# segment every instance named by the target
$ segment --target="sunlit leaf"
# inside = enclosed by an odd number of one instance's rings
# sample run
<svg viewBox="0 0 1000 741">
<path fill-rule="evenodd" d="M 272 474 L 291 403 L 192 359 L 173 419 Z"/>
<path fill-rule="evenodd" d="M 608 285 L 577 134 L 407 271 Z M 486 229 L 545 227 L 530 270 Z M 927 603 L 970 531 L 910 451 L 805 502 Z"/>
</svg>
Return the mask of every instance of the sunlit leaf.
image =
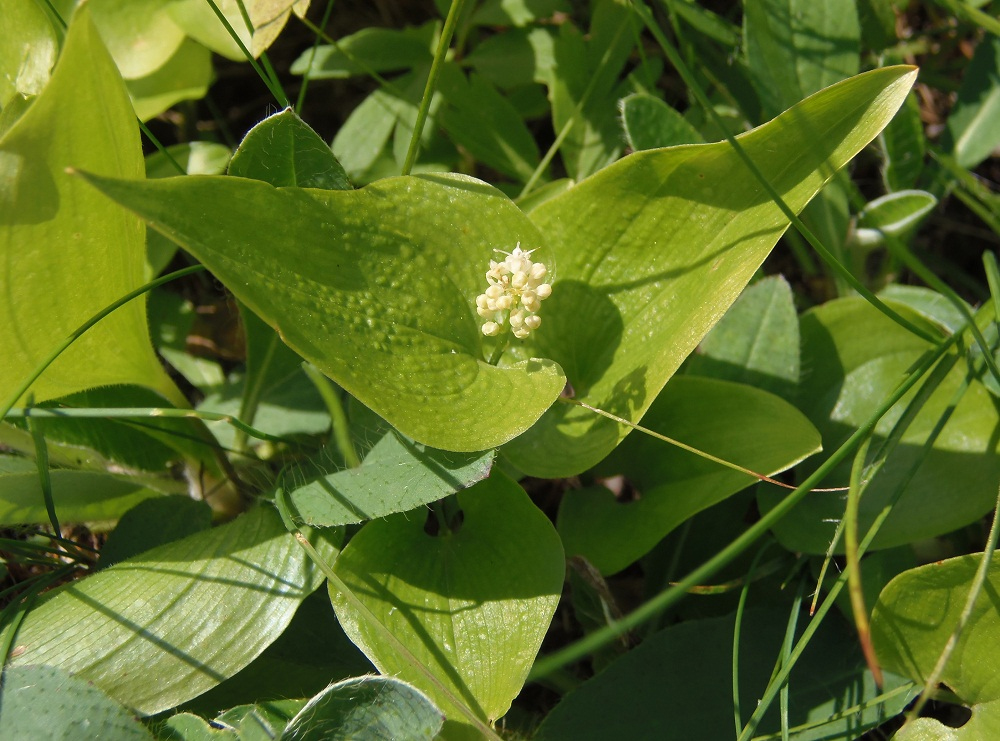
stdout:
<svg viewBox="0 0 1000 741">
<path fill-rule="evenodd" d="M 272 508 L 259 507 L 231 523 L 152 550 L 46 594 L 27 615 L 18 632 L 15 665 L 46 664 L 57 666 L 89 681 L 115 699 L 145 715 L 164 711 L 209 689 L 248 664 L 282 633 L 301 601 L 323 581 Z M 329 558 L 332 549 L 321 545 Z"/>
<path fill-rule="evenodd" d="M 553 294 L 542 310 L 545 324 L 533 337 L 529 353 L 555 360 L 563 368 L 578 399 L 631 420 L 638 420 L 679 365 L 734 301 L 789 223 L 726 142 L 638 152 L 535 208 L 530 214 L 553 252 L 558 272 Z M 891 67 L 860 75 L 815 95 L 769 123 L 740 137 L 741 144 L 793 210 L 800 210 L 834 172 L 868 143 L 892 116 L 912 84 L 915 73 L 908 67 Z M 558 405 L 504 451 L 521 471 L 544 477 L 578 474 L 603 458 L 630 430 L 581 408 Z"/>
<path fill-rule="evenodd" d="M 450 692 L 482 719 L 492 721 L 504 715 L 523 684 L 553 614 L 564 579 L 563 551 L 553 526 L 518 486 L 503 476 L 495 476 L 457 495 L 463 517 L 458 531 L 431 536 L 425 530 L 425 511 L 403 513 L 368 523 L 351 541 L 335 563 L 335 571 L 367 608 Z M 382 672 L 409 681 L 434 700 L 452 720 L 462 720 L 453 703 L 395 648 L 341 593 L 331 590 L 334 606 L 345 631 Z"/>
<path fill-rule="evenodd" d="M 76 12 L 63 52 L 48 87 L 0 141 L 0 251 L 5 255 L 0 274 L 0 344 L 4 349 L 4 362 L 0 364 L 0 385 L 5 395 L 17 387 L 64 338 L 92 316 L 143 283 L 145 255 L 144 231 L 140 220 L 112 206 L 86 184 L 64 172 L 70 165 L 117 177 L 141 178 L 143 161 L 133 112 L 120 78 L 91 21 L 86 6 Z M 144 302 L 137 299 L 98 324 L 59 357 L 31 388 L 37 401 L 103 385 L 130 383 L 148 386 L 178 404 L 183 400 L 160 366 L 150 344 Z"/>
<path fill-rule="evenodd" d="M 501 444 L 529 427 L 556 398 L 565 384 L 561 370 L 548 359 L 526 359 L 499 367 L 488 364 L 474 298 L 488 286 L 484 276 L 494 250 L 542 243 L 535 226 L 504 195 L 479 180 L 458 176 L 401 177 L 383 180 L 356 191 L 339 191 L 279 188 L 243 178 L 190 177 L 141 182 L 88 178 L 110 196 L 133 209 L 205 263 L 247 306 L 277 329 L 286 343 L 407 436 L 438 449 L 465 451 L 483 450 Z"/>
</svg>

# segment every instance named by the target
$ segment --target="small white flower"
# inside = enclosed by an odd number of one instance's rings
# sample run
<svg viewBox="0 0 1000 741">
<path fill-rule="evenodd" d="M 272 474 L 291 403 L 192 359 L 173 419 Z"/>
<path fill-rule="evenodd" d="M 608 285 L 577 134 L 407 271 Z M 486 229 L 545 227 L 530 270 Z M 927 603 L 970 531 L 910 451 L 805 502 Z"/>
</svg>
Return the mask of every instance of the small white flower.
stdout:
<svg viewBox="0 0 1000 741">
<path fill-rule="evenodd" d="M 519 241 L 511 253 L 502 252 L 507 256 L 501 263 L 491 259 L 486 276 L 489 286 L 476 300 L 477 314 L 487 320 L 482 326 L 483 335 L 496 336 L 502 332 L 505 324 L 509 323 L 513 336 L 522 340 L 541 325 L 541 318 L 537 316 L 542 301 L 551 295 L 552 287 L 543 281 L 548 273 L 547 267 L 542 262 L 533 262 L 530 257 L 535 250 L 521 250 Z"/>
</svg>

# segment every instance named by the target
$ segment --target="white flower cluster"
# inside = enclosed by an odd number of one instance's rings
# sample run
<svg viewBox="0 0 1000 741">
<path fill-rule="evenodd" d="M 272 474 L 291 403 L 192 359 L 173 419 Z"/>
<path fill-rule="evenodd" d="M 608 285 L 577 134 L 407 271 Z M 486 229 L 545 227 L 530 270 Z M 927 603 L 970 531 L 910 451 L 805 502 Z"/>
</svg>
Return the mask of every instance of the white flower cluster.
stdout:
<svg viewBox="0 0 1000 741">
<path fill-rule="evenodd" d="M 543 282 L 548 270 L 543 263 L 531 261 L 530 256 L 534 251 L 521 251 L 519 242 L 511 253 L 502 252 L 507 256 L 502 262 L 490 261 L 490 269 L 486 275 L 489 285 L 485 293 L 478 296 L 476 301 L 478 314 L 487 320 L 482 327 L 483 334 L 494 337 L 502 332 L 505 322 L 509 323 L 513 335 L 519 339 L 523 339 L 540 326 L 541 319 L 537 314 L 541 301 L 549 297 L 552 291 L 551 285 Z"/>
</svg>

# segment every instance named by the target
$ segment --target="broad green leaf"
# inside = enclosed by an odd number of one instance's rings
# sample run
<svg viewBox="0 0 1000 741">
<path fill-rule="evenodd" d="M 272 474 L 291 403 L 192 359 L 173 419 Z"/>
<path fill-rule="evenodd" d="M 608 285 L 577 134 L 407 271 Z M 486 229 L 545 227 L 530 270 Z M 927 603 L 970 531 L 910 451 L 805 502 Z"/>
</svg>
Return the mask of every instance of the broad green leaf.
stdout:
<svg viewBox="0 0 1000 741">
<path fill-rule="evenodd" d="M 554 528 L 521 488 L 500 474 L 458 494 L 458 503 L 464 515 L 459 530 L 432 536 L 425 532 L 423 509 L 367 523 L 340 555 L 333 568 L 362 603 L 449 691 L 483 720 L 493 721 L 505 714 L 521 688 L 548 627 L 562 589 L 565 568 L 562 548 Z M 403 679 L 424 691 L 453 720 L 462 720 L 453 703 L 397 651 L 342 594 L 330 589 L 334 607 L 346 632 L 382 672 Z"/>
<path fill-rule="evenodd" d="M 253 702 L 228 709 L 214 718 L 212 723 L 235 730 L 240 741 L 272 741 L 280 736 L 288 723 L 306 704 L 305 700 L 279 700 L 266 702 Z"/>
<path fill-rule="evenodd" d="M 235 731 L 227 728 L 215 728 L 202 718 L 190 713 L 178 713 L 165 719 L 158 729 L 161 738 L 167 738 L 171 741 L 236 741 L 238 737 Z"/>
<path fill-rule="evenodd" d="M 351 189 L 347 175 L 327 144 L 290 108 L 289 108 L 264 120 L 248 133 L 233 156 L 229 169 L 230 175 L 264 181 L 276 186 L 294 186 L 338 190 Z"/>
<path fill-rule="evenodd" d="M 226 171 L 232 154 L 229 148 L 221 144 L 208 141 L 194 141 L 167 147 L 165 151 L 183 168 L 186 174 L 222 174 Z M 147 179 L 178 176 L 176 169 L 163 152 L 157 151 L 145 157 L 145 170 Z"/>
<path fill-rule="evenodd" d="M 567 694 L 538 727 L 536 741 L 559 741 L 577 738 L 610 739 L 733 739 L 733 616 L 688 621 L 657 632 L 596 676 Z M 855 636 L 843 623 L 827 617 L 797 663 L 789 681 L 788 722 L 794 741 L 855 741 L 864 731 L 880 725 L 902 710 L 909 698 L 904 692 L 883 703 L 878 698 L 881 693 L 866 667 Z M 739 690 L 743 722 L 747 720 L 763 692 L 781 648 L 788 615 L 773 607 L 745 611 L 741 627 Z M 778 733 L 777 702 L 764 717 L 757 733 Z M 886 691 L 905 685 L 902 677 L 886 674 Z M 849 708 L 855 709 L 837 718 L 832 717 Z"/>
<path fill-rule="evenodd" d="M 281 342 L 277 333 L 252 312 L 241 305 L 241 315 L 246 342 L 246 374 L 232 374 L 223 385 L 208 390 L 198 409 L 232 415 L 261 431 L 280 437 L 302 434 L 321 434 L 330 428 L 330 414 L 315 386 L 302 369 L 302 358 Z M 221 445 L 231 448 L 237 445 L 236 429 L 224 422 L 212 422 L 207 425 Z"/>
<path fill-rule="evenodd" d="M 274 698 L 309 697 L 320 692 L 333 681 L 374 672 L 372 665 L 348 638 L 338 623 L 326 590 L 318 590 L 302 602 L 288 626 L 254 661 L 230 678 L 184 705 L 183 709 L 198 713 L 205 717 L 212 717 L 221 711 L 244 703 L 269 702 Z"/>
<path fill-rule="evenodd" d="M 703 143 L 702 137 L 677 111 L 655 96 L 644 93 L 636 93 L 621 100 L 620 105 L 622 126 L 629 145 L 635 151 L 685 144 Z"/>
<path fill-rule="evenodd" d="M 1000 415 L 986 388 L 975 380 L 958 400 L 954 397 L 969 370 L 961 358 L 951 354 L 940 368 L 941 382 L 914 419 L 879 475 L 867 486 L 860 501 L 859 530 L 864 533 L 902 485 L 906 488 L 873 543 L 874 548 L 886 548 L 940 535 L 973 522 L 993 507 L 1000 478 L 1000 443 L 997 438 Z M 821 432 L 825 450 L 835 450 L 868 418 L 872 410 L 897 387 L 914 362 L 932 346 L 891 321 L 860 297 L 829 302 L 801 316 L 803 366 L 810 369 L 800 384 L 800 407 Z M 838 492 L 812 492 L 773 528 L 781 543 L 790 550 L 817 553 L 826 552 L 845 509 L 843 495 Z M 875 452 L 917 393 L 912 390 L 876 427 Z M 763 487 L 758 496 L 762 511 L 768 512 L 786 493 Z M 842 486 L 848 483 L 850 459 L 828 476 L 823 486 Z M 893 307 L 931 332 L 941 331 L 927 319 L 900 303 Z M 940 421 L 945 423 L 929 451 L 922 447 Z"/>
<path fill-rule="evenodd" d="M 560 152 L 568 174 L 575 179 L 583 179 L 613 162 L 621 151 L 621 135 L 613 93 L 625 63 L 636 41 L 638 22 L 628 5 L 620 0 L 598 0 L 593 7 L 590 32 L 588 39 L 570 23 L 562 24 L 554 46 L 554 69 L 549 82 L 553 127 L 558 133 L 572 120 L 572 127 L 563 142 Z M 589 90 L 589 95 L 578 112 L 578 107 Z"/>
<path fill-rule="evenodd" d="M 96 470 L 113 470 L 117 473 L 138 473 L 146 471 L 163 475 L 172 464 L 184 460 L 200 463 L 213 471 L 217 470 L 213 452 L 207 444 L 212 439 L 206 435 L 198 436 L 197 431 L 205 432 L 203 423 L 194 419 L 147 418 L 143 421 L 64 417 L 36 419 L 35 424 L 49 443 L 61 443 L 78 448 L 78 460 L 52 462 L 66 467 L 97 469 L 87 463 L 93 450 L 107 463 Z M 92 389 L 61 398 L 54 404 L 74 408 L 96 408 L 157 407 L 163 405 L 161 398 L 147 389 L 134 386 L 115 386 Z"/>
<path fill-rule="evenodd" d="M 303 18 L 311 0 L 216 0 L 216 4 L 228 20 L 230 25 L 253 56 L 257 57 L 269 47 L 281 32 L 292 11 Z M 208 3 L 203 0 L 170 0 L 169 9 L 170 16 L 189 36 L 218 54 L 237 61 L 245 60 L 244 54 Z M 241 13 L 241 4 L 246 8 L 253 30 L 252 35 Z"/>
<path fill-rule="evenodd" d="M 360 182 L 384 150 L 397 121 L 397 98 L 385 91 L 380 89 L 373 92 L 353 111 L 335 136 L 331 146 L 333 152 L 353 181 Z"/>
<path fill-rule="evenodd" d="M 522 29 L 512 29 L 489 37 L 477 45 L 463 62 L 473 67 L 477 73 L 501 89 L 508 89 L 535 83 L 549 83 L 553 81 L 552 72 L 555 65 L 554 46 L 557 35 L 550 27 L 533 27 Z"/>
<path fill-rule="evenodd" d="M 761 99 L 765 115 L 772 115 L 822 89 L 857 73 L 860 65 L 860 28 L 855 0 L 747 0 L 744 5 L 744 41 L 753 84 Z"/>
<path fill-rule="evenodd" d="M 105 568 L 158 546 L 166 544 L 208 529 L 211 525 L 212 510 L 205 502 L 185 497 L 161 498 L 144 500 L 124 514 L 109 535 L 100 551 L 97 568 Z"/>
<path fill-rule="evenodd" d="M 46 594 L 22 622 L 15 645 L 21 648 L 12 666 L 43 663 L 57 666 L 93 683 L 111 697 L 145 715 L 156 714 L 200 694 L 246 666 L 285 629 L 300 602 L 321 583 L 322 579 L 271 508 L 260 506 L 231 523 L 152 550 Z M 331 549 L 323 544 L 320 550 L 328 557 Z"/>
<path fill-rule="evenodd" d="M 88 522 L 114 520 L 142 500 L 162 495 L 148 486 L 156 480 L 151 477 L 146 482 L 141 479 L 90 471 L 55 469 L 50 471 L 51 486 L 56 511 L 60 519 L 67 522 Z M 0 457 L 0 523 L 7 525 L 48 522 L 48 516 L 35 461 L 24 458 Z"/>
<path fill-rule="evenodd" d="M 879 136 L 884 158 L 882 174 L 886 189 L 891 192 L 914 188 L 923 169 L 926 143 L 920 112 L 920 104 L 915 93 L 910 93 L 901 109 Z"/>
<path fill-rule="evenodd" d="M 189 143 L 173 145 L 165 149 L 188 174 L 209 174 L 216 175 L 225 173 L 231 156 L 230 148 L 214 142 L 195 141 Z M 155 230 L 146 230 L 148 266 L 146 276 L 150 280 L 157 276 L 167 267 L 177 250 L 177 245 Z M 174 177 L 178 174 L 177 170 L 162 152 L 156 151 L 145 158 L 146 178 Z M 166 358 L 180 372 L 184 375 L 184 369 L 178 368 L 174 362 L 176 358 Z M 191 362 L 197 363 L 201 359 L 191 358 Z M 151 326 L 156 324 L 151 320 Z M 153 311 L 151 306 L 150 315 Z"/>
<path fill-rule="evenodd" d="M 299 367 L 283 376 L 266 378 L 257 391 L 260 395 L 255 412 L 250 423 L 254 428 L 278 437 L 288 437 L 300 434 L 309 435 L 319 435 L 330 429 L 330 415 L 315 387 Z M 222 386 L 210 390 L 197 408 L 201 411 L 232 415 L 244 421 L 246 408 L 245 399 L 248 392 L 248 378 L 241 374 L 232 374 Z M 235 445 L 237 431 L 230 424 L 220 421 L 206 424 L 221 445 L 228 447 Z M 282 350 L 294 355 L 287 347 L 282 346 Z"/>
<path fill-rule="evenodd" d="M 794 398 L 800 372 L 799 326 L 791 288 L 782 276 L 771 276 L 751 285 L 744 291 L 724 316 L 703 339 L 696 352 L 689 357 L 686 368 L 689 373 L 748 384 L 790 400 Z"/>
<path fill-rule="evenodd" d="M 1000 143 L 1000 38 L 987 34 L 977 48 L 966 70 L 954 109 L 949 117 L 941 145 L 952 153 L 959 165 L 969 168 L 974 167 L 987 158 Z"/>
<path fill-rule="evenodd" d="M 175 292 L 167 290 L 154 290 L 149 299 L 148 308 L 155 347 L 162 358 L 193 386 L 206 395 L 226 382 L 226 376 L 220 363 L 215 360 L 188 354 L 188 339 L 197 335 L 195 329 L 196 323 L 203 327 L 204 317 L 199 316 L 194 305 Z M 167 238 L 153 230 L 147 230 L 147 234 L 156 236 L 163 246 L 171 245 L 174 252 L 178 247 Z"/>
<path fill-rule="evenodd" d="M 0 108 L 6 108 L 15 95 L 28 96 L 39 95 L 47 83 L 58 53 L 58 42 L 55 31 L 45 13 L 34 0 L 7 0 L 4 7 L 4 28 L 0 36 Z"/>
<path fill-rule="evenodd" d="M 863 272 L 854 263 L 854 255 L 845 249 L 851 225 L 851 211 L 848 194 L 848 186 L 840 179 L 836 179 L 826 184 L 806 206 L 800 214 L 804 224 L 810 229 L 841 263 L 845 265 L 854 275 Z M 850 295 L 853 291 L 849 284 L 840 276 L 834 273 L 833 281 L 837 295 Z"/>
<path fill-rule="evenodd" d="M 493 463 L 494 454 L 459 454 L 430 449 L 389 432 L 371 449 L 360 467 L 333 473 L 294 489 L 288 493 L 289 508 L 298 520 L 306 524 L 326 527 L 360 522 L 414 509 L 443 498 L 488 476 Z"/>
<path fill-rule="evenodd" d="M 869 247 L 883 244 L 887 235 L 899 239 L 906 239 L 916 228 L 919 224 L 937 206 L 937 198 L 927 191 L 911 190 L 904 190 L 888 194 L 872 201 L 858 214 L 857 225 L 852 237 L 852 242 L 857 245 Z"/>
<path fill-rule="evenodd" d="M 384 739 L 404 739 L 432 741 L 440 731 L 445 718 L 427 696 L 406 682 L 390 677 L 368 676 L 348 679 L 332 685 L 312 699 L 288 725 L 281 737 L 283 741 L 380 741 Z"/>
<path fill-rule="evenodd" d="M 0 737 L 8 739 L 46 739 L 105 738 L 120 741 L 152 741 L 153 735 L 126 709 L 89 683 L 53 666 L 19 666 L 5 668 L 2 692 L 3 711 L 0 715 Z"/>
<path fill-rule="evenodd" d="M 966 324 L 965 315 L 945 296 L 930 289 L 920 286 L 913 286 L 893 283 L 885 287 L 879 294 L 879 298 L 888 299 L 904 304 L 952 333 L 960 331 Z M 974 308 L 965 304 L 971 313 Z"/>
<path fill-rule="evenodd" d="M 895 44 L 898 39 L 896 27 L 897 23 L 896 9 L 894 0 L 859 0 L 857 8 L 861 32 L 862 43 L 865 48 L 874 51 L 880 51 Z"/>
<path fill-rule="evenodd" d="M 526 181 L 532 176 L 540 157 L 534 138 L 510 102 L 485 79 L 475 75 L 468 79 L 457 67 L 447 66 L 442 73 L 440 89 L 447 102 L 437 116 L 454 143 L 464 148 L 479 162 L 513 178 Z"/>
<path fill-rule="evenodd" d="M 338 40 L 336 45 L 323 45 L 303 52 L 291 66 L 291 73 L 299 75 L 307 75 L 311 79 L 342 79 L 357 75 L 367 75 L 397 70 L 405 70 L 431 61 L 436 23 L 428 23 L 418 28 L 407 28 L 403 30 L 369 27 Z"/>
<path fill-rule="evenodd" d="M 602 477 L 623 474 L 640 492 L 636 499 L 627 503 L 618 502 L 610 490 L 600 487 L 565 492 L 558 514 L 558 529 L 568 556 L 582 555 L 604 575 L 617 573 L 646 553 L 664 537 L 691 516 L 757 481 L 755 477 L 732 470 L 644 434 L 635 434 L 596 469 Z M 666 386 L 643 419 L 646 427 L 722 459 L 769 476 L 786 469 L 820 449 L 819 433 L 799 411 L 779 398 L 751 386 L 689 376 L 677 376 Z"/>
<path fill-rule="evenodd" d="M 732 304 L 789 223 L 726 142 L 635 153 L 535 208 L 531 213 L 555 259 L 558 271 L 553 293 L 542 310 L 544 324 L 526 351 L 559 362 L 579 400 L 637 422 L 678 366 Z M 893 67 L 870 72 L 834 86 L 797 105 L 773 121 L 740 137 L 740 143 L 793 210 L 800 210 L 834 172 L 866 145 L 894 114 L 915 78 L 911 67 Z M 603 459 L 629 431 L 582 408 L 558 405 L 504 451 L 523 472 L 543 477 L 576 475 Z"/>
<path fill-rule="evenodd" d="M 0 141 L 0 253 L 5 255 L 0 275 L 0 347 L 4 347 L 4 362 L 0 364 L 0 388 L 6 396 L 29 376 L 54 347 L 89 318 L 143 283 L 144 247 L 143 224 L 135 217 L 115 208 L 83 182 L 63 172 L 68 167 L 78 167 L 111 176 L 134 178 L 142 176 L 141 148 L 132 109 L 114 65 L 84 7 L 76 12 L 60 60 L 47 88 Z M 36 400 L 44 400 L 103 385 L 133 383 L 150 387 L 177 404 L 184 400 L 163 371 L 149 341 L 144 301 L 137 300 L 113 313 L 64 352 L 31 387 Z"/>
<path fill-rule="evenodd" d="M 509 249 L 517 243 L 542 244 L 537 229 L 505 196 L 480 181 L 460 176 L 401 177 L 383 180 L 356 191 L 326 191 L 276 187 L 243 178 L 189 177 L 143 182 L 88 178 L 108 195 L 139 213 L 201 260 L 243 302 L 278 330 L 285 342 L 408 437 L 444 450 L 475 451 L 497 446 L 525 430 L 554 402 L 566 382 L 558 366 L 549 360 L 527 359 L 498 367 L 486 363 L 475 297 L 486 288 L 485 272 L 494 249 Z"/>
<path fill-rule="evenodd" d="M 888 670 L 909 677 L 920 684 L 929 676 L 956 627 L 970 590 L 973 578 L 983 554 L 973 554 L 925 565 L 902 573 L 886 586 L 874 608 L 871 622 L 872 640 L 880 662 Z M 930 719 L 921 727 L 904 730 L 896 737 L 905 741 L 928 740 L 976 741 L 995 737 L 1000 730 L 1000 683 L 994 668 L 1000 659 L 1000 620 L 994 601 L 1000 582 L 1000 556 L 994 555 L 985 583 L 939 681 L 972 709 L 972 718 L 960 728 L 950 728 Z"/>
<path fill-rule="evenodd" d="M 137 117 L 144 121 L 155 117 L 180 101 L 201 98 L 206 94 L 213 77 L 210 51 L 187 38 L 160 68 L 145 77 L 127 80 L 126 83 Z"/>
<path fill-rule="evenodd" d="M 146 77 L 161 67 L 177 50 L 183 42 L 185 34 L 170 17 L 167 11 L 172 0 L 90 0 L 89 5 L 93 18 L 105 44 L 124 78 L 131 79 Z"/>
<path fill-rule="evenodd" d="M 568 0 L 486 0 L 476 9 L 471 18 L 472 22 L 479 25 L 514 26 L 518 27 L 549 18 L 558 13 L 569 13 L 571 9 Z"/>
</svg>

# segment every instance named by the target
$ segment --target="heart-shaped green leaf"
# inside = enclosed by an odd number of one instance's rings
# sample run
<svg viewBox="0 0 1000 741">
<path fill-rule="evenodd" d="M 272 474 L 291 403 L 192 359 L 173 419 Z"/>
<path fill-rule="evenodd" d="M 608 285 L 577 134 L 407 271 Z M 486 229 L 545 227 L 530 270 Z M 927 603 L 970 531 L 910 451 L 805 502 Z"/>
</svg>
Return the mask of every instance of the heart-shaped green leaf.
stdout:
<svg viewBox="0 0 1000 741">
<path fill-rule="evenodd" d="M 996 436 L 1000 416 L 987 388 L 974 379 L 959 398 L 955 395 L 967 381 L 968 366 L 959 360 L 953 367 L 940 366 L 940 385 L 920 408 L 881 471 L 866 488 L 860 502 L 858 531 L 864 533 L 887 505 L 895 500 L 899 487 L 906 487 L 873 542 L 873 547 L 891 547 L 942 534 L 973 522 L 994 507 L 1000 472 L 1000 445 Z M 835 450 L 868 419 L 872 409 L 891 392 L 930 344 L 893 322 L 860 297 L 830 301 L 801 316 L 803 366 L 810 368 L 799 387 L 799 406 L 821 432 L 825 449 Z M 821 553 L 827 550 L 845 510 L 841 492 L 813 492 L 773 527 L 778 539 L 788 550 Z M 888 436 L 917 394 L 913 391 L 876 426 L 877 444 Z M 763 486 L 757 496 L 763 513 L 771 510 L 787 493 Z M 893 302 L 893 308 L 932 333 L 938 329 L 931 321 L 906 306 Z M 850 461 L 846 461 L 833 472 L 826 486 L 842 486 L 848 484 Z M 932 434 L 936 436 L 930 449 L 923 447 Z M 954 354 L 944 362 L 956 362 Z"/>
<path fill-rule="evenodd" d="M 453 695 L 484 720 L 493 721 L 504 714 L 523 685 L 555 609 L 564 578 L 564 553 L 554 528 L 519 486 L 499 474 L 457 495 L 464 517 L 458 531 L 431 536 L 424 529 L 425 511 L 403 513 L 368 523 L 340 554 L 334 569 L 371 615 L 389 630 Z M 341 593 L 331 590 L 334 607 L 345 631 L 383 673 L 398 676 L 423 690 L 454 720 L 461 720 L 451 699 L 410 662 Z"/>
<path fill-rule="evenodd" d="M 85 184 L 63 172 L 68 166 L 81 167 L 112 176 L 135 178 L 143 174 L 143 160 L 132 108 L 120 77 L 84 6 L 75 13 L 59 63 L 46 89 L 0 141 L 0 254 L 4 255 L 0 273 L 0 343 L 4 356 L 0 366 L 0 386 L 5 397 L 29 376 L 53 348 L 90 317 L 142 284 L 145 246 L 143 225 L 137 218 L 114 207 Z M 81 337 L 51 365 L 31 388 L 37 401 L 104 385 L 133 383 L 150 387 L 177 404 L 184 400 L 164 372 L 150 345 L 144 301 L 136 300 L 119 309 Z"/>
<path fill-rule="evenodd" d="M 881 593 L 872 614 L 872 640 L 880 662 L 887 669 L 922 683 L 931 673 L 956 628 L 983 554 L 974 554 L 937 562 L 906 571 L 892 580 Z M 997 591 L 1000 587 L 1000 556 L 994 555 L 982 590 L 939 680 L 972 709 L 972 718 L 960 728 L 950 728 L 928 717 L 920 727 L 907 727 L 897 738 L 913 741 L 977 741 L 996 737 L 1000 730 L 1000 684 L 996 670 L 1000 657 L 1000 617 L 996 605 Z"/>
<path fill-rule="evenodd" d="M 164 545 L 47 594 L 22 622 L 16 637 L 17 655 L 12 665 L 48 664 L 60 667 L 90 681 L 112 697 L 143 714 L 155 714 L 198 695 L 245 667 L 283 632 L 299 604 L 322 580 L 272 508 L 258 507 L 229 524 Z M 320 548 L 329 558 L 332 549 L 323 543 Z"/>
<path fill-rule="evenodd" d="M 531 211 L 553 254 L 559 270 L 554 292 L 544 308 L 545 328 L 532 335 L 531 353 L 560 362 L 579 399 L 633 421 L 638 420 L 679 365 L 736 298 L 789 223 L 727 142 L 634 153 Z M 800 210 L 835 171 L 875 137 L 901 104 L 917 73 L 908 67 L 891 67 L 860 75 L 814 95 L 763 126 L 739 137 L 741 145 L 793 210 Z M 575 475 L 601 460 L 630 430 L 581 408 L 558 405 L 504 450 L 515 465 L 529 474 L 545 477 Z"/>
<path fill-rule="evenodd" d="M 625 474 L 640 491 L 638 500 L 621 504 L 604 486 L 567 492 L 560 505 L 558 526 L 568 556 L 583 554 L 602 574 L 615 574 L 649 551 L 660 540 L 689 517 L 757 481 L 754 477 L 722 466 L 647 435 L 638 434 L 631 437 L 598 468 L 603 475 Z M 788 468 L 821 449 L 819 433 L 799 411 L 776 396 L 750 386 L 689 376 L 678 376 L 667 385 L 647 414 L 644 425 L 683 443 L 768 476 Z"/>
<path fill-rule="evenodd" d="M 229 175 L 260 180 L 276 186 L 294 186 L 335 190 L 351 189 L 347 174 L 323 139 L 290 108 L 264 120 L 248 132 L 233 157 L 229 167 Z"/>
<path fill-rule="evenodd" d="M 527 429 L 550 406 L 564 387 L 565 377 L 552 361 L 527 358 L 500 368 L 486 363 L 475 299 L 487 286 L 485 273 L 495 249 L 511 250 L 517 243 L 534 246 L 544 243 L 535 226 L 506 196 L 482 182 L 463 176 L 390 177 L 355 192 L 283 188 L 235 177 L 186 177 L 143 182 L 115 180 L 87 175 L 87 179 L 111 197 L 138 213 L 201 260 L 250 308 L 278 330 L 285 342 L 409 437 L 436 448 L 471 452 L 495 447 Z"/>
</svg>

